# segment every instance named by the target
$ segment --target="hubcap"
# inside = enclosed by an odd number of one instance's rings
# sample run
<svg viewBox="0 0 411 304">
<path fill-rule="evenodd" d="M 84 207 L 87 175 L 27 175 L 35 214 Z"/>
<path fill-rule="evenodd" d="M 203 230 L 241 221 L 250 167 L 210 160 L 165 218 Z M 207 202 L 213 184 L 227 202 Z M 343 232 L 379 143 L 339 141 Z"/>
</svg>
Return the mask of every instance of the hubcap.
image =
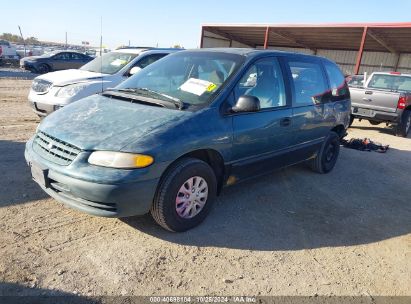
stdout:
<svg viewBox="0 0 411 304">
<path fill-rule="evenodd" d="M 195 176 L 190 178 L 186 181 L 182 185 L 179 190 L 176 197 L 176 211 L 179 216 L 186 219 L 192 218 L 201 212 L 206 203 L 208 196 L 208 186 L 206 180 L 199 176 Z"/>
<path fill-rule="evenodd" d="M 409 115 L 406 126 L 406 132 L 407 134 L 409 130 L 411 125 L 411 115 Z"/>
<path fill-rule="evenodd" d="M 336 147 L 335 146 L 334 144 L 331 144 L 327 147 L 325 155 L 326 157 L 326 161 L 329 162 L 333 159 L 335 152 Z"/>
</svg>

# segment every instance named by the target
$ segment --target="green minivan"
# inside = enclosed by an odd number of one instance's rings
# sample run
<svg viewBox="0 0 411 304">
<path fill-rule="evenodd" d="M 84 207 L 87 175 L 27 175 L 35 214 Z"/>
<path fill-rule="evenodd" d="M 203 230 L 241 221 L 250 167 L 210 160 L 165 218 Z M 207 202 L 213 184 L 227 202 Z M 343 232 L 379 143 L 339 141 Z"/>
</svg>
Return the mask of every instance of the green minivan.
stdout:
<svg viewBox="0 0 411 304">
<path fill-rule="evenodd" d="M 222 188 L 285 166 L 307 161 L 315 172 L 326 173 L 333 169 L 339 154 L 340 140 L 346 133 L 350 117 L 350 94 L 343 75 L 335 63 L 327 59 L 315 56 L 269 50 L 220 48 L 181 51 L 163 58 L 137 73 L 116 87 L 78 101 L 50 115 L 42 121 L 33 137 L 26 144 L 25 156 L 35 181 L 53 198 L 73 208 L 96 216 L 123 217 L 150 213 L 162 227 L 172 231 L 184 231 L 198 225 L 208 214 L 213 202 Z"/>
</svg>

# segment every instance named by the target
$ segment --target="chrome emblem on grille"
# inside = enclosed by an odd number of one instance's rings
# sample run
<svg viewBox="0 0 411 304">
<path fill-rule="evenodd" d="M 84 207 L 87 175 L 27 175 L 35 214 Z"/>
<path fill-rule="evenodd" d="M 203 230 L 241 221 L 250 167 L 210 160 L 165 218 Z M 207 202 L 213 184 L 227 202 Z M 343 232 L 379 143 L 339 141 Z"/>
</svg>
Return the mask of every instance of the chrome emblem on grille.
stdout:
<svg viewBox="0 0 411 304">
<path fill-rule="evenodd" d="M 48 149 L 51 150 L 57 147 L 52 143 L 50 142 L 47 146 Z"/>
</svg>

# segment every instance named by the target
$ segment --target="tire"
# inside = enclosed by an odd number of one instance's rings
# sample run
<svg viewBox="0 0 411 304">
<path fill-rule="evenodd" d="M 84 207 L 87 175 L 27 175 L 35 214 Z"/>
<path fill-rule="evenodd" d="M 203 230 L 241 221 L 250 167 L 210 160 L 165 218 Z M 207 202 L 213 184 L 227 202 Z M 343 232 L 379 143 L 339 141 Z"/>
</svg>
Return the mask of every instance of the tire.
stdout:
<svg viewBox="0 0 411 304">
<path fill-rule="evenodd" d="M 407 137 L 408 134 L 411 128 L 411 111 L 409 110 L 405 110 L 402 115 L 401 122 L 402 123 L 398 124 L 396 132 L 396 135 L 402 137 Z"/>
<path fill-rule="evenodd" d="M 329 173 L 334 167 L 337 161 L 340 149 L 340 141 L 339 137 L 337 133 L 331 131 L 318 152 L 316 157 L 309 162 L 311 169 L 315 172 L 323 174 Z"/>
<path fill-rule="evenodd" d="M 381 122 L 370 120 L 369 119 L 369 123 L 372 125 L 379 125 Z"/>
<path fill-rule="evenodd" d="M 350 128 L 354 120 L 354 116 L 352 115 L 350 115 L 349 126 Z"/>
<path fill-rule="evenodd" d="M 51 69 L 50 68 L 47 64 L 42 64 L 37 68 L 37 72 L 41 74 L 44 74 L 50 72 Z"/>
<path fill-rule="evenodd" d="M 203 161 L 192 158 L 185 158 L 178 161 L 169 168 L 163 176 L 158 187 L 150 212 L 155 221 L 161 226 L 166 229 L 173 232 L 182 232 L 190 229 L 200 224 L 208 214 L 216 197 L 217 189 L 217 181 L 214 173 L 211 167 Z M 189 180 L 192 180 L 192 184 L 200 183 L 197 189 L 188 187 L 190 185 Z M 202 192 L 204 187 L 207 187 L 208 193 Z M 201 202 L 203 207 L 198 206 Z M 186 189 L 192 189 L 196 189 L 191 191 Z M 200 202 L 201 198 L 204 201 Z M 202 197 L 198 198 L 200 194 Z"/>
</svg>

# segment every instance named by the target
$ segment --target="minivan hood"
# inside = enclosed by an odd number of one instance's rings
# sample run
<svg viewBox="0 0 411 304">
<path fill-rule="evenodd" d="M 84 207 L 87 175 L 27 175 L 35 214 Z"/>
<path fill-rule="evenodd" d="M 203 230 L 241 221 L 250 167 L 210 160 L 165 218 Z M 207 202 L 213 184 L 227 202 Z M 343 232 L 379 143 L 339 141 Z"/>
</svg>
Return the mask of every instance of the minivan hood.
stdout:
<svg viewBox="0 0 411 304">
<path fill-rule="evenodd" d="M 192 114 L 191 112 L 182 111 L 139 104 L 98 95 L 92 95 L 92 96 L 82 99 L 59 110 L 46 117 L 39 126 L 39 130 L 46 133 L 51 136 L 76 146 L 84 150 L 105 150 L 118 151 L 128 144 L 135 141 L 142 136 L 146 136 L 150 133 L 173 121 L 177 121 Z"/>
<path fill-rule="evenodd" d="M 103 74 L 76 69 L 68 69 L 70 70 L 65 70 L 52 72 L 36 77 L 36 79 L 40 79 L 52 82 L 54 86 L 64 86 L 70 84 L 89 81 L 94 80 L 101 79 Z"/>
</svg>

